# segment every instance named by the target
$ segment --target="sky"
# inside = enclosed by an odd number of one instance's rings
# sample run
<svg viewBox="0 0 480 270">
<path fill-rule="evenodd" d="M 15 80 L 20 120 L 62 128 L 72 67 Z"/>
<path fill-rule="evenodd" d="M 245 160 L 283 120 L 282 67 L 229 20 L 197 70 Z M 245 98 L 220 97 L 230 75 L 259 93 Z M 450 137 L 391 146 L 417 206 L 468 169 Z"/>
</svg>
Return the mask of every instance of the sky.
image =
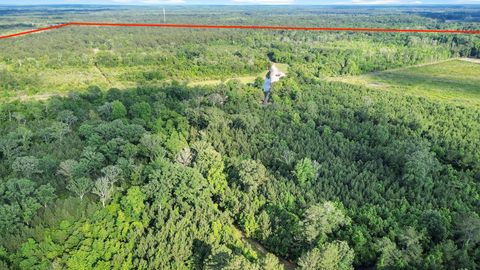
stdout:
<svg viewBox="0 0 480 270">
<path fill-rule="evenodd" d="M 204 4 L 239 5 L 310 5 L 314 4 L 323 5 L 332 5 L 336 4 L 353 5 L 395 5 L 428 4 L 480 4 L 480 0 L 0 0 L 0 5 L 21 5 L 64 4 L 104 4 L 127 5 L 200 5 Z"/>
</svg>

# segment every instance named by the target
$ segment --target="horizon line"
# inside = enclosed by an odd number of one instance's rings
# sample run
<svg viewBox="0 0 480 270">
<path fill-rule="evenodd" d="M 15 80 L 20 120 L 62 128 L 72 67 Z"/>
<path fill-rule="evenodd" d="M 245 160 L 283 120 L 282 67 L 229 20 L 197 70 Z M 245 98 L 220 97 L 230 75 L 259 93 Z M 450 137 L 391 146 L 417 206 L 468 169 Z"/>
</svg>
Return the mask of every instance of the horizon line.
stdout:
<svg viewBox="0 0 480 270">
<path fill-rule="evenodd" d="M 111 3 L 85 4 L 87 3 L 63 3 L 41 4 L 21 4 L 23 3 L 0 4 L 0 7 L 23 6 L 119 6 L 142 7 L 148 6 L 151 7 L 161 7 L 168 6 L 172 7 L 193 6 L 244 6 L 248 7 L 263 6 L 269 7 L 274 6 L 278 7 L 285 6 L 328 6 L 335 7 L 339 6 L 346 7 L 344 6 L 359 7 L 388 7 L 409 6 L 413 6 L 417 7 L 422 6 L 480 6 L 480 2 L 473 2 L 469 3 L 458 3 L 454 4 L 434 3 L 409 3 L 403 4 L 399 3 L 385 4 L 360 4 L 351 3 L 323 4 L 306 4 L 296 3 L 274 4 L 242 4 L 238 3 L 222 4 L 204 4 L 172 3 L 171 4 L 167 3 L 161 4 L 157 3 L 155 4 L 141 3 L 133 4 Z"/>
</svg>

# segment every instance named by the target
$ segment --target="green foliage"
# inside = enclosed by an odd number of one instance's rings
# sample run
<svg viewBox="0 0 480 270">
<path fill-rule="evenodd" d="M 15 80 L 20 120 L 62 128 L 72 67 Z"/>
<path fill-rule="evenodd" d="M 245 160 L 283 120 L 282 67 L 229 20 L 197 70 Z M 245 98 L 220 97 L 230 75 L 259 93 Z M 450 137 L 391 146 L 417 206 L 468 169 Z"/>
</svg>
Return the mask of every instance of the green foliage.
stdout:
<svg viewBox="0 0 480 270">
<path fill-rule="evenodd" d="M 480 242 L 480 218 L 478 214 L 472 213 L 471 215 L 465 216 L 458 220 L 457 227 L 457 232 L 464 246 L 469 247 L 474 246 Z"/>
<path fill-rule="evenodd" d="M 66 187 L 68 190 L 74 193 L 82 200 L 85 195 L 86 194 L 92 189 L 93 183 L 91 179 L 87 177 L 81 177 L 77 178 L 74 178 L 70 179 L 68 184 Z"/>
<path fill-rule="evenodd" d="M 37 193 L 34 195 L 36 195 L 38 202 L 46 208 L 48 204 L 52 202 L 56 197 L 55 193 L 55 189 L 48 183 L 49 184 L 43 185 L 38 187 L 35 193 Z"/>
<path fill-rule="evenodd" d="M 477 106 L 480 104 L 480 93 L 477 86 L 480 82 L 478 75 L 480 71 L 480 64 L 473 62 L 469 62 L 476 60 L 462 59 L 449 59 L 451 60 L 435 62 L 430 64 L 404 68 L 369 74 L 358 76 L 352 76 L 334 79 L 354 84 L 384 89 L 403 94 L 408 94 L 414 96 L 427 98 L 436 101 L 460 105 Z"/>
<path fill-rule="evenodd" d="M 128 189 L 126 197 L 125 196 L 122 200 L 122 204 L 127 211 L 133 216 L 137 216 L 141 214 L 145 207 L 144 200 L 145 202 L 146 197 L 139 187 L 135 186 Z"/>
<path fill-rule="evenodd" d="M 4 235 L 10 232 L 15 232 L 22 224 L 28 224 L 33 218 L 37 210 L 43 205 L 45 206 L 55 198 L 54 189 L 50 184 L 40 186 L 28 179 L 24 178 L 11 178 L 4 181 L 0 182 L 0 232 Z"/>
<path fill-rule="evenodd" d="M 305 270 L 333 270 L 337 269 L 346 270 L 353 269 L 352 264 L 354 256 L 354 252 L 349 248 L 347 242 L 337 241 L 336 242 L 324 244 L 321 248 L 315 248 L 308 252 L 303 256 L 299 260 L 299 268 Z"/>
<path fill-rule="evenodd" d="M 41 173 L 41 171 L 39 168 L 39 160 L 36 158 L 32 156 L 26 156 L 24 157 L 20 157 L 16 158 L 12 164 L 12 171 L 16 173 L 20 176 L 26 177 L 27 178 L 31 178 L 33 174 Z"/>
<path fill-rule="evenodd" d="M 131 107 L 130 112 L 133 118 L 138 118 L 142 119 L 146 121 L 149 121 L 151 117 L 151 107 L 149 103 L 145 102 L 138 102 L 140 103 L 136 103 Z"/>
<path fill-rule="evenodd" d="M 200 268 L 219 264 L 234 267 L 261 267 L 268 260 L 250 250 L 232 228 L 236 223 L 248 237 L 255 239 L 268 251 L 287 259 L 308 264 L 321 262 L 328 267 L 352 267 L 351 256 L 335 241 L 347 241 L 355 252 L 354 266 L 375 265 L 379 268 L 447 268 L 457 264 L 468 268 L 476 265 L 476 235 L 475 204 L 478 194 L 474 169 L 479 166 L 474 158 L 478 141 L 461 139 L 474 137 L 478 111 L 393 95 L 377 95 L 371 90 L 334 83 L 306 83 L 293 94 L 286 87 L 296 82 L 280 81 L 276 92 L 277 108 L 262 107 L 240 86 L 227 90 L 220 86 L 218 90 L 185 90 L 183 86 L 104 93 L 94 92 L 74 98 L 55 99 L 45 102 L 50 114 L 29 115 L 21 103 L 4 109 L 24 116 L 2 122 L 1 139 L 8 142 L 1 154 L 9 157 L 1 160 L 2 194 L 1 218 L 3 235 L 1 244 L 8 247 L 8 264 L 47 268 L 54 263 L 74 268 L 79 265 L 112 268 L 125 264 L 139 269 Z M 79 238 L 72 233 L 92 224 L 95 218 L 100 231 L 130 231 L 115 227 L 119 220 L 128 220 L 132 224 L 149 224 L 148 229 L 126 241 L 115 233 L 108 233 L 113 239 L 88 240 L 101 246 L 126 245 L 118 254 L 132 254 L 128 262 L 102 252 L 87 253 L 76 244 Z M 54 216 L 64 212 L 64 207 L 54 201 L 56 196 L 95 211 L 69 219 L 72 234 L 63 229 L 51 237 L 56 244 L 50 253 L 31 252 L 46 244 L 45 235 L 61 224 Z M 122 119 L 112 120 L 107 104 L 112 100 L 118 100 L 130 110 Z M 223 105 L 197 102 L 208 99 L 211 91 L 227 91 L 229 97 Z M 152 109 L 150 116 L 131 113 L 132 100 L 145 100 Z M 54 120 L 70 130 L 52 138 L 42 127 L 51 127 Z M 468 123 L 472 129 L 454 129 L 458 122 Z M 106 218 L 115 208 L 116 222 L 107 223 Z M 27 243 L 29 237 L 33 239 L 24 248 L 24 255 L 20 255 L 22 243 Z M 15 178 L 27 174 L 36 181 Z M 10 185 L 18 180 L 23 188 Z M 24 192 L 13 199 L 17 189 Z M 283 102 L 295 96 L 295 102 Z M 185 105 L 176 105 L 180 97 Z M 449 119 L 440 123 L 431 119 Z M 229 249 L 220 253 L 221 245 Z M 461 214 L 472 217 L 457 219 Z M 181 140 L 176 145 L 171 138 Z M 99 211 L 94 219 L 91 213 Z"/>
<path fill-rule="evenodd" d="M 350 223 L 350 219 L 346 215 L 341 205 L 326 201 L 322 204 L 316 204 L 311 206 L 305 211 L 304 218 L 302 222 L 302 226 L 303 236 L 306 242 L 310 243 L 317 240 L 321 243 L 325 240 L 327 234 L 330 234 L 340 226 L 345 225 Z"/>
<path fill-rule="evenodd" d="M 433 210 L 429 210 L 422 214 L 421 223 L 426 229 L 432 240 L 437 243 L 443 241 L 448 235 L 449 227 L 449 220 L 445 217 L 438 211 Z"/>
<path fill-rule="evenodd" d="M 480 110 L 474 104 L 477 74 L 476 64 L 457 61 L 361 75 L 369 72 L 431 62 L 458 56 L 478 55 L 478 36 L 429 34 L 280 32 L 135 29 L 126 34 L 122 29 L 72 29 L 1 42 L 0 86 L 5 101 L 0 108 L 0 268 L 29 269 L 291 269 L 297 265 L 304 269 L 347 269 L 358 268 L 399 269 L 476 269 L 480 265 L 478 217 L 480 153 Z M 478 23 L 462 21 L 478 8 L 444 7 L 433 13 L 422 7 L 393 9 L 289 7 L 198 7 L 194 16 L 187 10 L 172 7 L 173 19 L 226 23 L 241 17 L 244 22 L 280 24 L 287 16 L 292 23 L 376 27 L 475 28 Z M 41 7 L 22 7 L 28 11 L 6 19 L 35 21 L 41 25 L 46 19 L 64 21 L 70 16 L 95 20 L 97 10 L 103 18 L 120 19 L 124 16 L 140 16 L 146 20 L 156 20 L 158 9 L 102 7 L 79 13 L 84 7 Z M 287 76 L 276 83 L 268 106 L 261 105 L 261 89 L 268 61 L 283 61 Z M 360 75 L 394 85 L 353 85 L 350 77 L 324 79 L 342 75 Z M 441 92 L 459 100 L 450 102 L 428 95 Z M 49 96 L 53 92 L 77 91 L 57 97 Z M 463 18 L 453 21 L 442 21 L 442 15 Z M 203 87 L 185 83 L 203 79 Z M 13 96 L 22 97 L 20 101 L 8 102 Z M 224 16 L 211 17 L 220 10 Z M 37 94 L 32 101 L 26 94 Z M 351 16 L 360 12 L 366 16 Z"/>
<path fill-rule="evenodd" d="M 127 115 L 127 111 L 125 107 L 121 101 L 115 100 L 114 102 L 113 100 L 111 107 L 112 105 L 111 112 L 111 117 L 113 120 L 117 119 L 121 119 L 125 117 Z"/>
<path fill-rule="evenodd" d="M 210 185 L 213 189 L 215 193 L 220 195 L 224 192 L 227 187 L 227 183 L 226 176 L 224 173 L 224 164 L 221 158 L 221 154 L 219 153 L 209 145 L 206 143 L 201 141 L 194 144 L 194 148 L 196 152 L 196 157 L 194 167 L 205 177 Z"/>
<path fill-rule="evenodd" d="M 295 168 L 294 173 L 297 179 L 298 183 L 302 186 L 304 186 L 310 182 L 316 179 L 317 175 L 317 170 L 315 162 L 312 162 L 312 160 L 308 158 L 305 158 L 301 160 L 295 165 Z"/>
<path fill-rule="evenodd" d="M 242 186 L 246 191 L 256 191 L 258 187 L 267 181 L 268 179 L 266 168 L 260 162 L 252 160 L 245 160 L 240 163 L 239 175 L 239 179 Z"/>
</svg>

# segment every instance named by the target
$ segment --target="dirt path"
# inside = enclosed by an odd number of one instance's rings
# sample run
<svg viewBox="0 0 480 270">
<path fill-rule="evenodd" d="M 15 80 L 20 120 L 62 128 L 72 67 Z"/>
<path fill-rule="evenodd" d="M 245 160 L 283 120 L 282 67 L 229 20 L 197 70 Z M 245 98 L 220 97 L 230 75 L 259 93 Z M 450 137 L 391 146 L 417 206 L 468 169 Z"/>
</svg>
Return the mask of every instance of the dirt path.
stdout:
<svg viewBox="0 0 480 270">
<path fill-rule="evenodd" d="M 64 97 L 68 95 L 65 93 L 41 93 L 43 94 L 28 95 L 24 94 L 16 96 L 16 97 L 7 98 L 5 99 L 9 102 L 16 100 L 25 101 L 35 100 L 33 101 L 42 101 L 47 100 L 55 96 Z"/>
<path fill-rule="evenodd" d="M 255 251 L 256 252 L 261 255 L 264 256 L 268 253 L 270 253 L 262 244 L 257 241 L 253 239 L 247 238 L 243 231 L 235 225 L 235 229 L 241 234 L 243 240 L 250 244 Z M 297 268 L 297 265 L 293 262 L 287 260 L 283 258 L 276 256 L 279 260 L 279 262 L 283 265 L 285 270 L 293 270 Z"/>
<path fill-rule="evenodd" d="M 109 85 L 110 88 L 113 85 L 112 82 L 106 75 L 98 66 L 96 62 L 94 62 L 94 66 L 95 68 L 102 76 L 107 82 Z"/>
<path fill-rule="evenodd" d="M 459 58 L 459 60 L 465 61 L 469 62 L 476 63 L 480 64 L 480 59 L 478 58 Z"/>
<path fill-rule="evenodd" d="M 385 72 L 395 71 L 399 71 L 411 68 L 428 66 L 431 65 L 439 64 L 455 60 L 461 60 L 464 58 L 451 58 L 447 59 L 441 60 L 436 61 L 418 64 L 415 65 L 405 66 L 402 67 L 389 69 L 376 71 L 369 73 L 360 74 L 360 75 L 375 74 L 379 74 Z"/>
</svg>

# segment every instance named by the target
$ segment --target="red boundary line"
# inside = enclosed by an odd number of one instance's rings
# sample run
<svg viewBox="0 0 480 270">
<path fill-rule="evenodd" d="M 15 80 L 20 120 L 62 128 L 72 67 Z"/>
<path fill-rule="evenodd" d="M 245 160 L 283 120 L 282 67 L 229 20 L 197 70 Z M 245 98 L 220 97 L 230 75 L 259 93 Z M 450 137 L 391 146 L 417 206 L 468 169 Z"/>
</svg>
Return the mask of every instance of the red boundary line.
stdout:
<svg viewBox="0 0 480 270">
<path fill-rule="evenodd" d="M 277 30 L 304 31 L 335 31 L 358 32 L 388 32 L 411 33 L 437 33 L 460 34 L 480 34 L 480 30 L 468 30 L 446 29 L 401 29 L 379 28 L 349 28 L 315 27 L 278 26 L 258 25 L 213 25 L 191 24 L 162 24 L 118 23 L 86 22 L 68 22 L 70 23 L 65 23 L 42 28 L 35 29 L 7 35 L 0 36 L 0 39 L 4 39 L 16 37 L 49 30 L 61 28 L 69 26 L 89 26 L 112 27 L 151 27 L 174 28 L 212 29 L 254 29 Z"/>
</svg>

